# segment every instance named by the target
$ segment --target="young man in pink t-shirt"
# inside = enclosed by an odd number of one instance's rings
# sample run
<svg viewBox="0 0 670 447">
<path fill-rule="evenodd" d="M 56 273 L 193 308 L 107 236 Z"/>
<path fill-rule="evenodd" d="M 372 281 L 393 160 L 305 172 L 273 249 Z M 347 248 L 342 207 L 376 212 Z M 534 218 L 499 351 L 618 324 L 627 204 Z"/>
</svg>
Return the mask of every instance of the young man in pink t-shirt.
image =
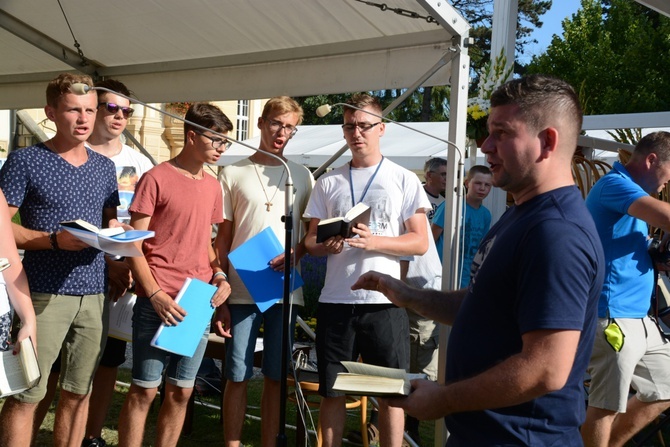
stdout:
<svg viewBox="0 0 670 447">
<path fill-rule="evenodd" d="M 228 141 L 220 136 L 232 130 L 232 123 L 217 107 L 204 103 L 196 103 L 188 109 L 185 119 L 211 130 L 207 131 L 184 123 L 185 144 L 181 153 L 147 172 L 137 185 L 133 202 L 130 208 L 132 226 L 138 230 L 155 230 L 155 237 L 145 240 L 142 247 L 144 255 L 128 259 L 136 284 L 137 303 L 134 308 L 133 327 L 133 358 L 132 383 L 122 409 L 119 424 L 119 446 L 141 446 L 146 418 L 161 381 L 163 369 L 167 369 L 165 395 L 158 417 L 155 445 L 176 446 L 184 421 L 187 403 L 192 393 L 196 374 L 204 353 L 209 331 L 207 327 L 193 358 L 176 355 L 150 346 L 151 339 L 161 324 L 176 325 L 185 317 L 185 310 L 173 301 L 187 277 L 194 278 L 214 284 L 218 289 L 211 301 L 213 307 L 219 307 L 229 296 L 230 288 L 214 253 L 211 243 L 212 225 L 222 222 L 222 191 L 216 179 L 203 172 L 204 163 L 214 164 L 228 146 Z M 217 309 L 216 324 L 220 327 L 222 319 Z"/>
</svg>

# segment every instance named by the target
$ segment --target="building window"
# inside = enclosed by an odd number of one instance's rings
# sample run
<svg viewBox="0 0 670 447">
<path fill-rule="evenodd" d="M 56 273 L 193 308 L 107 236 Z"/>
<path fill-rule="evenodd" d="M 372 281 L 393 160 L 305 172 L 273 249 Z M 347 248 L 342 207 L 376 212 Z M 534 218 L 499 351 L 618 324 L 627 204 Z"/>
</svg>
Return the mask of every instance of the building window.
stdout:
<svg viewBox="0 0 670 447">
<path fill-rule="evenodd" d="M 239 100 L 237 104 L 237 132 L 236 139 L 241 141 L 248 139 L 248 133 L 249 129 L 248 125 L 249 121 L 249 100 Z"/>
</svg>

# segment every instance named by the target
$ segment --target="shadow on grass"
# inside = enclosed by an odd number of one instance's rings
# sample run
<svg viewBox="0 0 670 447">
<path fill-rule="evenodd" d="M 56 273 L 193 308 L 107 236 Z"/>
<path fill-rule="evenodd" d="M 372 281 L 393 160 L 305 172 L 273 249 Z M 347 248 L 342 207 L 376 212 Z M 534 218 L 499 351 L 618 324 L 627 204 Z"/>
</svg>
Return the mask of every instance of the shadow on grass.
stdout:
<svg viewBox="0 0 670 447">
<path fill-rule="evenodd" d="M 204 445 L 223 445 L 223 429 L 219 416 L 219 410 L 220 394 L 210 394 L 206 396 L 196 395 L 196 402 L 202 402 L 206 405 L 194 405 L 194 411 L 192 431 L 189 435 L 182 435 L 178 445 L 182 447 L 200 447 Z M 242 441 L 246 447 L 260 447 L 260 404 L 263 381 L 261 377 L 250 380 L 249 387 L 247 414 L 251 416 L 246 419 L 243 432 Z M 117 383 L 114 399 L 103 430 L 103 437 L 110 447 L 118 445 L 118 419 L 128 388 Z M 52 446 L 53 427 L 56 403 L 56 398 L 38 434 L 35 445 L 39 447 L 45 447 Z M 155 425 L 159 409 L 159 399 L 158 396 L 150 411 L 147 419 L 143 446 L 150 447 L 155 446 Z M 287 422 L 286 434 L 288 446 L 296 446 L 296 434 L 294 428 L 296 424 L 296 404 L 288 401 L 286 418 Z M 422 421 L 420 431 L 424 446 L 433 446 L 433 422 Z M 345 433 L 358 430 L 358 410 L 352 410 L 348 415 Z M 120 369 L 118 380 L 124 383 L 130 383 L 130 370 Z M 313 410 L 312 417 L 315 424 L 318 418 L 318 410 Z M 310 439 L 312 447 L 317 445 L 313 434 Z M 0 399 L 0 408 L 4 402 Z"/>
</svg>

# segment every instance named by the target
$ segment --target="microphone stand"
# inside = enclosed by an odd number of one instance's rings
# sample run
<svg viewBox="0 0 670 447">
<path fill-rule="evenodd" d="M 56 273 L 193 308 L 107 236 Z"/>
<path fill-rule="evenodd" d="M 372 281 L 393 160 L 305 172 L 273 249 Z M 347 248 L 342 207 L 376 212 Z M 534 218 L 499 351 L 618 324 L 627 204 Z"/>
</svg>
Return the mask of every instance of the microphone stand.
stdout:
<svg viewBox="0 0 670 447">
<path fill-rule="evenodd" d="M 188 124 L 200 130 L 209 132 L 257 152 L 265 154 L 279 161 L 286 170 L 287 176 L 285 187 L 285 214 L 282 218 L 285 228 L 285 249 L 282 312 L 282 353 L 280 384 L 280 401 L 279 430 L 276 438 L 278 447 L 285 447 L 287 443 L 286 432 L 286 413 L 287 391 L 288 359 L 290 354 L 289 347 L 289 329 L 292 304 L 290 287 L 291 283 L 291 255 L 293 224 L 292 214 L 293 206 L 293 180 L 288 165 L 284 159 L 274 154 L 260 149 L 188 120 L 184 118 L 107 88 L 99 87 L 92 87 L 82 83 L 73 83 L 70 89 L 73 94 L 84 95 L 93 90 L 104 91 L 124 98 L 165 115 Z"/>
<path fill-rule="evenodd" d="M 456 185 L 456 207 L 455 226 L 457 230 L 454 235 L 453 248 L 450 253 L 452 266 L 458 266 L 461 234 L 460 228 L 462 212 L 464 169 L 463 153 L 455 143 L 393 120 L 382 115 L 345 103 L 337 103 L 333 104 L 323 104 L 316 109 L 317 116 L 323 117 L 329 113 L 335 106 L 357 110 L 391 123 L 418 133 L 444 143 L 454 148 L 458 153 L 458 171 Z M 453 274 L 452 283 L 456 284 L 457 272 Z"/>
</svg>

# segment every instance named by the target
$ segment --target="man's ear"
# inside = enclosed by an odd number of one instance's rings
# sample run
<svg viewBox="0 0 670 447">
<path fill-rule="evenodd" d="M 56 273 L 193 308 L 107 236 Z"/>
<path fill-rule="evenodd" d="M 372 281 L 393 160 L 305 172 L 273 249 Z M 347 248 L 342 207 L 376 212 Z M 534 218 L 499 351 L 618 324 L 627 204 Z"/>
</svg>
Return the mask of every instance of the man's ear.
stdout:
<svg viewBox="0 0 670 447">
<path fill-rule="evenodd" d="M 649 168 L 650 167 L 654 165 L 656 163 L 658 163 L 658 156 L 657 154 L 652 152 L 653 153 L 649 153 L 646 157 L 646 161 Z"/>
<path fill-rule="evenodd" d="M 385 131 L 385 122 L 382 121 L 379 125 L 380 127 L 380 137 L 382 137 L 384 135 Z"/>
<path fill-rule="evenodd" d="M 552 127 L 549 127 L 540 132 L 539 137 L 541 141 L 541 158 L 548 158 L 551 154 L 555 152 L 558 147 L 559 137 L 557 129 Z"/>
<path fill-rule="evenodd" d="M 55 117 L 55 111 L 52 106 L 46 105 L 44 108 L 45 113 L 48 119 L 52 121 L 54 121 Z"/>
</svg>

